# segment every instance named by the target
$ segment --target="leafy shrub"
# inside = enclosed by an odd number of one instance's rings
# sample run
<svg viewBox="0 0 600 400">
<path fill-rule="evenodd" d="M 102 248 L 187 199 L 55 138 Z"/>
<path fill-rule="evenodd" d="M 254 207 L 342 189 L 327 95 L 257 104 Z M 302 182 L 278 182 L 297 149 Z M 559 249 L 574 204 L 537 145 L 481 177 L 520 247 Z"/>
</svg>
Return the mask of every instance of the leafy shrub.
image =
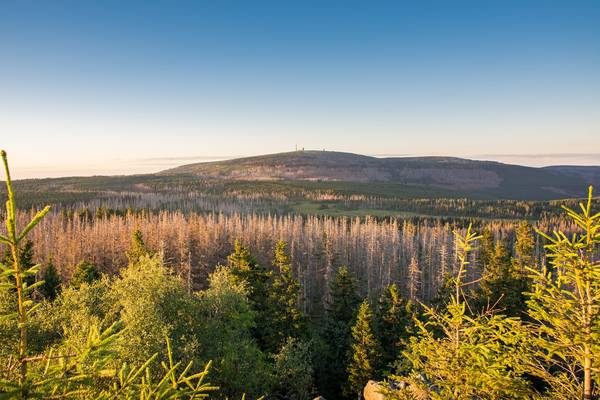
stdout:
<svg viewBox="0 0 600 400">
<path fill-rule="evenodd" d="M 171 275 L 158 256 L 142 256 L 137 263 L 129 265 L 110 286 L 109 296 L 115 308 L 113 311 L 124 325 L 123 338 L 119 350 L 120 359 L 129 363 L 139 363 L 147 359 L 147 355 L 159 352 L 164 346 L 164 338 L 168 337 L 173 343 L 173 354 L 176 359 L 186 361 L 193 360 L 198 351 L 197 332 L 198 303 L 195 297 L 187 292 L 179 278 Z"/>
<path fill-rule="evenodd" d="M 203 357 L 216 360 L 211 375 L 214 382 L 223 388 L 220 393 L 230 398 L 236 398 L 245 393 L 251 396 L 259 396 L 267 392 L 271 385 L 271 367 L 266 356 L 261 352 L 253 336 L 255 313 L 248 298 L 248 289 L 245 282 L 236 278 L 228 267 L 218 267 L 209 279 L 209 289 L 199 293 L 201 333 L 199 337 L 201 341 Z"/>
</svg>

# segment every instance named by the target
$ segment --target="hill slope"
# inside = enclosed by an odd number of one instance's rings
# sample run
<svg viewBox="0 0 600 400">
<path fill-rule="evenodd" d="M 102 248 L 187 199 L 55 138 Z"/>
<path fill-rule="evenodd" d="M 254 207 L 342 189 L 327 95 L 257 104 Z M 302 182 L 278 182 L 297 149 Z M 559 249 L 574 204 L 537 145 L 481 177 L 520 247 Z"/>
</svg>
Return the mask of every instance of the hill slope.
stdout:
<svg viewBox="0 0 600 400">
<path fill-rule="evenodd" d="M 391 182 L 401 184 L 427 186 L 472 193 L 479 196 L 515 199 L 549 199 L 580 196 L 584 192 L 587 185 L 600 181 L 600 168 L 592 167 L 583 170 L 576 167 L 556 167 L 536 168 L 485 161 L 480 161 L 448 157 L 403 157 L 379 158 L 349 153 L 321 151 L 299 151 L 222 161 L 191 164 L 161 172 L 161 175 L 193 175 L 198 177 L 237 180 L 263 181 L 268 180 L 308 180 L 362 182 Z"/>
<path fill-rule="evenodd" d="M 600 166 L 572 166 L 569 165 L 565 166 L 554 166 L 544 167 L 543 169 L 556 172 L 574 177 L 577 177 L 582 179 L 588 183 L 593 185 L 597 187 L 600 186 Z"/>
</svg>

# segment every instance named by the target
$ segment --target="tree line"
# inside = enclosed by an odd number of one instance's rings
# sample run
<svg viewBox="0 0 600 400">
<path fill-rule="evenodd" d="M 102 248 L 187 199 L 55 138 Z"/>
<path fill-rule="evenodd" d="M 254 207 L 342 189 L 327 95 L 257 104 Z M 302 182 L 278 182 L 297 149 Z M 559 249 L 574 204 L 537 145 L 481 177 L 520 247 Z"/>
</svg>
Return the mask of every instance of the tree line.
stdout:
<svg viewBox="0 0 600 400">
<path fill-rule="evenodd" d="M 35 208 L 49 204 L 66 211 L 88 212 L 94 215 L 98 209 L 107 209 L 119 212 L 141 209 L 195 212 L 276 214 L 281 215 L 303 212 L 301 205 L 307 204 L 349 212 L 367 209 L 381 211 L 391 216 L 401 213 L 432 217 L 511 219 L 524 219 L 535 221 L 559 216 L 561 212 L 560 204 L 576 205 L 576 200 L 538 201 L 466 198 L 468 193 L 460 193 L 429 191 L 410 186 L 394 185 L 386 190 L 371 192 L 378 185 L 352 182 L 276 181 L 235 181 L 197 178 L 189 176 L 170 176 L 144 175 L 127 177 L 106 177 L 66 178 L 39 180 L 24 180 L 14 183 L 19 190 L 15 195 L 21 209 Z M 0 188 L 0 200 L 5 200 L 6 192 Z"/>
</svg>

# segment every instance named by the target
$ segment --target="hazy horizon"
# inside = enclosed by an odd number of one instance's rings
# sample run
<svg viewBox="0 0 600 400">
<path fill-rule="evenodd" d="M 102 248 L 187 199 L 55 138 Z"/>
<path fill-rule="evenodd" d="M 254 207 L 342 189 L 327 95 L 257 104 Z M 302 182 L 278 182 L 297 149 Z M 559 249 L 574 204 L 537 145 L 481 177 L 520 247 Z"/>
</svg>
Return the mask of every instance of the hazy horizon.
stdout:
<svg viewBox="0 0 600 400">
<path fill-rule="evenodd" d="M 152 172 L 186 163 L 177 161 L 189 157 L 229 158 L 287 151 L 299 146 L 375 155 L 379 154 L 440 155 L 494 160 L 534 166 L 559 164 L 600 165 L 600 41 L 600 3 L 595 1 L 555 2 L 536 1 L 491 3 L 434 1 L 425 3 L 380 2 L 375 5 L 362 2 L 178 2 L 176 7 L 164 2 L 87 2 L 65 1 L 32 3 L 7 1 L 0 4 L 0 147 L 9 151 L 16 178 Z"/>
<path fill-rule="evenodd" d="M 70 168 L 66 166 L 61 167 L 59 162 L 45 166 L 31 167 L 15 164 L 12 173 L 14 179 L 35 179 L 83 176 L 150 174 L 187 164 L 235 159 L 245 157 L 258 156 L 264 154 L 241 154 L 241 155 L 162 157 L 140 159 L 122 160 L 114 159 L 108 166 L 94 165 L 89 165 L 84 168 Z M 492 161 L 534 167 L 540 167 L 562 165 L 593 166 L 600 166 L 600 153 L 574 154 L 487 154 L 469 155 L 435 154 L 408 154 L 364 154 L 375 157 L 411 157 L 444 156 L 458 157 L 486 161 Z M 332 149 L 325 149 L 329 151 L 337 151 Z M 8 156 L 12 160 L 12 153 Z M 305 149 L 309 150 L 319 150 L 317 149 Z"/>
</svg>

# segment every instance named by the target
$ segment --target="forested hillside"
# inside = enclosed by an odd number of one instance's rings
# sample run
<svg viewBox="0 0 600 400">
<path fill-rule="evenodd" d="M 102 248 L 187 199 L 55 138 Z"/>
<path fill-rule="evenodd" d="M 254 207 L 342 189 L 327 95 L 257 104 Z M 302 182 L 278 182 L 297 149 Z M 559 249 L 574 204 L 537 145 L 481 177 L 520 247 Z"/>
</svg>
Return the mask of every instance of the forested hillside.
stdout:
<svg viewBox="0 0 600 400">
<path fill-rule="evenodd" d="M 576 205 L 577 199 L 565 199 L 557 201 L 503 200 L 486 199 L 449 191 L 389 183 L 288 181 L 252 182 L 247 181 L 199 180 L 191 177 L 167 178 L 148 176 L 133 176 L 129 177 L 98 177 L 15 181 L 16 197 L 20 209 L 40 208 L 47 204 L 53 205 L 55 210 L 65 214 L 82 213 L 97 215 L 119 214 L 139 210 L 158 211 L 162 210 L 204 213 L 279 215 L 307 215 L 359 217 L 370 216 L 374 217 L 458 219 L 526 219 L 532 221 L 559 215 L 561 204 Z M 6 201 L 6 191 L 0 189 L 0 199 Z"/>
<path fill-rule="evenodd" d="M 162 172 L 163 175 L 192 175 L 204 178 L 215 178 L 233 180 L 265 181 L 274 180 L 301 180 L 360 182 L 392 182 L 397 184 L 412 185 L 434 189 L 444 189 L 450 192 L 467 193 L 476 196 L 506 199 L 551 199 L 577 196 L 579 188 L 596 182 L 600 175 L 599 169 L 576 167 L 558 167 L 536 168 L 485 161 L 481 161 L 449 157 L 387 157 L 379 158 L 349 153 L 326 151 L 302 151 L 259 156 L 223 161 L 200 163 L 187 165 Z"/>
<path fill-rule="evenodd" d="M 41 207 L 48 203 L 70 209 L 103 207 L 116 209 L 143 208 L 186 211 L 241 212 L 343 216 L 458 216 L 494 218 L 517 218 L 538 219 L 541 213 L 558 209 L 553 200 L 580 196 L 580 188 L 600 182 L 600 169 L 593 167 L 562 166 L 539 168 L 445 157 L 403 158 L 378 158 L 338 152 L 300 151 L 210 163 L 193 164 L 155 174 L 124 176 L 103 176 L 21 180 L 15 182 L 20 208 Z M 5 198 L 6 192 L 1 188 L 0 198 Z"/>
</svg>

